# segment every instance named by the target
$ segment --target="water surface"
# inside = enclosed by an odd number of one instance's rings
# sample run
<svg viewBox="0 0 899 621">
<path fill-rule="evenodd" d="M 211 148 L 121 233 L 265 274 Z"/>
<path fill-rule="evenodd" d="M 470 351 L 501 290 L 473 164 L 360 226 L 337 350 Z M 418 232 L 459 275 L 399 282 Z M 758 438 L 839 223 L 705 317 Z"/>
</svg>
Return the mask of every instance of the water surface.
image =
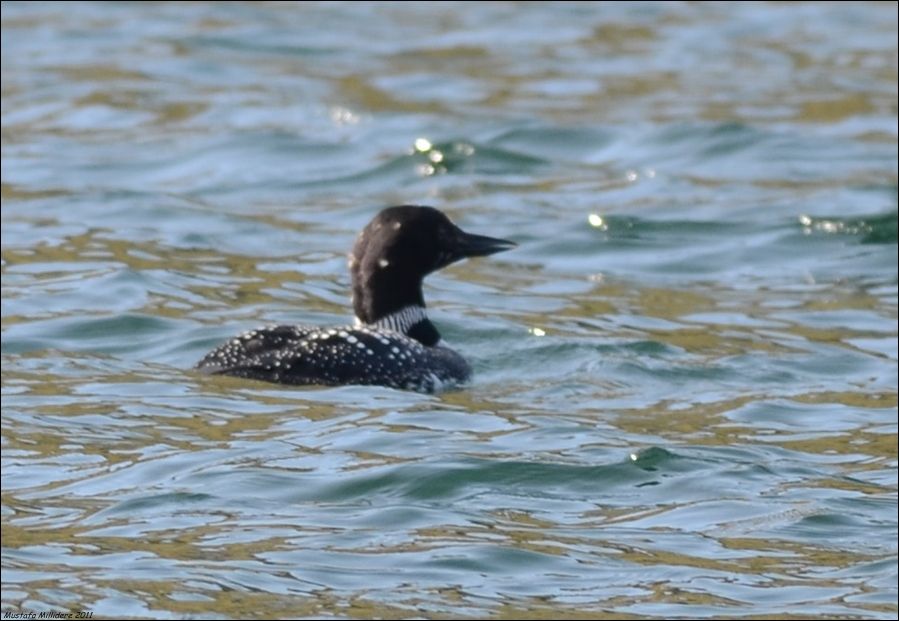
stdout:
<svg viewBox="0 0 899 621">
<path fill-rule="evenodd" d="M 2 12 L 2 605 L 11 611 L 93 611 L 96 616 L 171 618 L 375 617 L 896 618 L 897 604 L 897 20 L 895 4 L 551 3 L 3 3 Z M 373 387 L 297 389 L 195 374 L 190 368 L 206 351 L 242 330 L 271 322 L 338 324 L 351 320 L 345 256 L 356 233 L 380 207 L 417 202 L 441 207 L 466 230 L 518 240 L 517 250 L 457 265 L 429 278 L 425 292 L 433 318 L 446 339 L 474 362 L 476 379 L 462 391 L 423 395 Z"/>
</svg>

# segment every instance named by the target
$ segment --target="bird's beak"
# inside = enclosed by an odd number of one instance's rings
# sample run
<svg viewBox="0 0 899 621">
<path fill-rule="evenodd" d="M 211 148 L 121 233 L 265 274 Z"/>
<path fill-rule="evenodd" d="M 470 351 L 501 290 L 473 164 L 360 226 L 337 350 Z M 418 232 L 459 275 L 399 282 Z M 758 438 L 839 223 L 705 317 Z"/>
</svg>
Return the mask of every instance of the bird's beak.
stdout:
<svg viewBox="0 0 899 621">
<path fill-rule="evenodd" d="M 460 234 L 457 240 L 455 249 L 460 258 L 467 257 L 485 256 L 490 255 L 516 247 L 516 243 L 508 240 L 467 233 L 460 230 Z"/>
</svg>

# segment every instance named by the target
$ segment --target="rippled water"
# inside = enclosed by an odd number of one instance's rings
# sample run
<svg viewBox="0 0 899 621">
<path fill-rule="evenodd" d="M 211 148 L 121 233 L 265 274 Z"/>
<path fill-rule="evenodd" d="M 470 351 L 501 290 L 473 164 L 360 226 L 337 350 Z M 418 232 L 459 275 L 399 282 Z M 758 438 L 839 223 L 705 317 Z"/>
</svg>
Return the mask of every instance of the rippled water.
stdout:
<svg viewBox="0 0 899 621">
<path fill-rule="evenodd" d="M 760 617 L 895 618 L 897 607 L 897 21 L 896 4 L 318 3 L 2 3 L 2 40 L 2 602 L 4 611 L 93 611 L 96 616 L 169 617 Z M 207 350 L 241 330 L 266 322 L 341 323 L 350 320 L 345 255 L 356 233 L 381 206 L 419 202 L 443 208 L 466 230 L 518 240 L 517 250 L 452 267 L 428 279 L 425 297 L 444 336 L 475 363 L 476 378 L 467 389 L 432 396 L 366 387 L 296 389 L 197 374 L 189 369 Z"/>
</svg>

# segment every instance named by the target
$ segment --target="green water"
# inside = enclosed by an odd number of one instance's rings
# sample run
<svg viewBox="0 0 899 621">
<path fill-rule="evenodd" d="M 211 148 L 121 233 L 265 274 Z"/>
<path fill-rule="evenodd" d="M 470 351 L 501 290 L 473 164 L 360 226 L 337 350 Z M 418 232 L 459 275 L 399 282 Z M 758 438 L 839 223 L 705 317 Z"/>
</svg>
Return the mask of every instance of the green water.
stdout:
<svg viewBox="0 0 899 621">
<path fill-rule="evenodd" d="M 897 589 L 897 15 L 895 3 L 615 3 L 2 3 L 2 610 L 92 612 L 98 617 L 171 618 L 896 618 Z M 345 256 L 358 230 L 384 205 L 421 202 L 442 208 L 465 230 L 517 240 L 516 250 L 456 265 L 428 279 L 425 293 L 433 319 L 449 343 L 473 361 L 476 379 L 463 390 L 430 396 L 371 387 L 295 389 L 191 372 L 203 353 L 242 330 L 271 322 L 338 324 L 351 320 Z"/>
</svg>

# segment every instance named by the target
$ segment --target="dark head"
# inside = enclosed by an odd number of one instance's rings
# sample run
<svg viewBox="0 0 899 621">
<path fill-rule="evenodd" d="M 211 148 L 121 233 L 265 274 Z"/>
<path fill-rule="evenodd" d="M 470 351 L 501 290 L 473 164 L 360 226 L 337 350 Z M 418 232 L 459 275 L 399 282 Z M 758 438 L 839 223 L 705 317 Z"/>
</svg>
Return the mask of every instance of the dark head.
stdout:
<svg viewBox="0 0 899 621">
<path fill-rule="evenodd" d="M 421 206 L 398 206 L 382 210 L 360 233 L 350 255 L 349 262 L 353 286 L 353 303 L 356 316 L 362 323 L 370 324 L 410 306 L 425 307 L 421 286 L 425 275 L 468 257 L 483 256 L 509 249 L 515 246 L 514 242 L 464 232 L 436 208 Z M 427 345 L 433 345 L 440 338 L 433 326 L 419 334 L 410 334 Z"/>
</svg>

